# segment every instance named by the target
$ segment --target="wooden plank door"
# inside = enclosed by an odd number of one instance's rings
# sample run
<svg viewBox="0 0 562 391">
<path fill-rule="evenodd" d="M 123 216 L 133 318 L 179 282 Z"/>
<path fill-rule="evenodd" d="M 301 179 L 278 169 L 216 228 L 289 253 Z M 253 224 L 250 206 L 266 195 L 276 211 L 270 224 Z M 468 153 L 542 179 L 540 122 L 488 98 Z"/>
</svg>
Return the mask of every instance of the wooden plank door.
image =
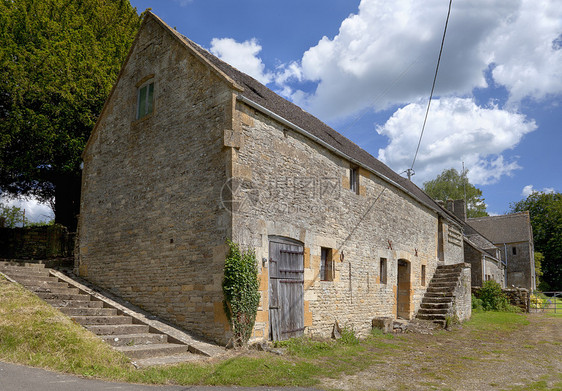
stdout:
<svg viewBox="0 0 562 391">
<path fill-rule="evenodd" d="M 270 260 L 269 265 L 269 303 L 270 325 L 270 336 L 272 340 L 284 340 L 301 335 L 304 330 L 304 279 L 303 246 L 298 244 L 285 241 L 281 239 L 271 239 L 269 245 Z"/>
</svg>

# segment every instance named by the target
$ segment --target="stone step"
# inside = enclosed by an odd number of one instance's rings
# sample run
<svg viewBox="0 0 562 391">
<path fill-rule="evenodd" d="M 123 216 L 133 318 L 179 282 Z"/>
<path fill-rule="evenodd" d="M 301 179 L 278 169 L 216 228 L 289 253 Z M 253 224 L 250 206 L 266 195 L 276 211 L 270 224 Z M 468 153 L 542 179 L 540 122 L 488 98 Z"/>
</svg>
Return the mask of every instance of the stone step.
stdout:
<svg viewBox="0 0 562 391">
<path fill-rule="evenodd" d="M 422 308 L 418 311 L 418 315 L 445 315 L 447 314 L 449 310 L 445 308 L 441 309 L 434 309 Z"/>
<path fill-rule="evenodd" d="M 113 316 L 117 315 L 117 310 L 112 308 L 76 308 L 62 307 L 58 309 L 63 313 L 68 316 Z"/>
<path fill-rule="evenodd" d="M 159 344 L 163 344 L 167 343 L 167 336 L 163 334 L 147 333 L 142 333 L 140 334 L 134 334 L 112 335 L 101 335 L 100 338 L 110 345 L 115 346 L 129 346 L 138 345 Z"/>
<path fill-rule="evenodd" d="M 86 298 L 79 300 L 73 300 L 51 299 L 45 299 L 46 302 L 55 307 L 59 309 L 66 308 L 103 308 L 103 302 L 95 300 L 90 301 L 89 297 L 84 295 Z"/>
<path fill-rule="evenodd" d="M 442 272 L 436 271 L 433 276 L 433 278 L 439 278 L 456 279 L 461 274 L 457 272 L 453 272 L 441 271 Z"/>
<path fill-rule="evenodd" d="M 167 343 L 165 344 L 153 344 L 145 345 L 123 346 L 116 347 L 116 349 L 120 351 L 132 359 L 140 359 L 154 357 L 176 355 L 174 354 L 188 353 L 189 349 L 188 345 Z"/>
<path fill-rule="evenodd" d="M 420 306 L 421 309 L 447 309 L 451 308 L 451 304 L 452 304 L 450 301 L 444 302 L 431 303 L 422 301 L 422 303 Z"/>
<path fill-rule="evenodd" d="M 149 325 L 131 324 L 126 325 L 86 325 L 85 327 L 92 332 L 97 335 L 113 335 L 134 334 L 149 333 Z"/>
<path fill-rule="evenodd" d="M 23 285 L 27 288 L 32 291 L 36 293 L 42 293 L 65 294 L 71 294 L 75 295 L 80 293 L 78 288 L 73 288 L 65 287 L 61 288 L 42 286 L 35 286 Z"/>
<path fill-rule="evenodd" d="M 196 354 L 190 353 L 185 353 L 181 354 L 176 354 L 172 356 L 167 356 L 155 357 L 143 359 L 135 359 L 136 366 L 141 368 L 155 366 L 172 365 L 190 361 L 199 360 L 201 356 Z"/>
<path fill-rule="evenodd" d="M 18 267 L 25 268 L 38 268 L 40 269 L 45 268 L 45 265 L 41 263 L 20 262 L 17 261 L 0 261 L 0 269 L 5 267 L 14 268 Z"/>
<path fill-rule="evenodd" d="M 431 283 L 443 283 L 454 282 L 458 281 L 458 276 L 454 277 L 434 277 L 431 279 Z"/>
<path fill-rule="evenodd" d="M 446 315 L 444 314 L 418 314 L 417 317 L 419 319 L 426 320 L 430 320 L 434 321 L 437 320 L 446 321 Z"/>
<path fill-rule="evenodd" d="M 89 301 L 90 299 L 90 295 L 80 294 L 56 293 L 42 292 L 37 292 L 36 295 L 42 299 L 45 300 L 68 300 L 85 301 Z"/>
<path fill-rule="evenodd" d="M 439 298 L 446 297 L 451 298 L 453 297 L 453 293 L 450 291 L 446 292 L 440 291 L 431 291 L 433 292 L 427 291 L 424 297 L 435 297 Z"/>
<path fill-rule="evenodd" d="M 430 285 L 427 289 L 426 292 L 429 293 L 452 293 L 453 289 L 451 286 L 451 288 L 447 287 L 434 287 Z"/>
<path fill-rule="evenodd" d="M 0 268 L 0 271 L 4 273 L 17 280 L 18 277 L 27 277 L 25 276 L 36 277 L 49 276 L 49 269 L 32 268 L 28 268 L 18 267 L 16 268 Z"/>
<path fill-rule="evenodd" d="M 435 282 L 431 281 L 431 283 L 428 288 L 444 288 L 449 289 L 454 288 L 457 284 L 457 282 L 456 281 L 444 282 Z"/>
<path fill-rule="evenodd" d="M 462 270 L 463 266 L 463 264 L 461 263 L 456 263 L 458 264 L 443 265 L 439 265 L 437 268 L 437 270 Z"/>
<path fill-rule="evenodd" d="M 27 287 L 42 286 L 46 287 L 59 288 L 64 288 L 70 286 L 64 282 L 60 282 L 54 278 L 44 279 L 40 280 L 31 278 L 17 278 L 17 282 Z"/>
<path fill-rule="evenodd" d="M 132 317 L 128 316 L 120 315 L 116 315 L 114 316 L 71 316 L 72 319 L 78 323 L 84 326 L 95 325 L 127 325 L 132 324 Z"/>
</svg>

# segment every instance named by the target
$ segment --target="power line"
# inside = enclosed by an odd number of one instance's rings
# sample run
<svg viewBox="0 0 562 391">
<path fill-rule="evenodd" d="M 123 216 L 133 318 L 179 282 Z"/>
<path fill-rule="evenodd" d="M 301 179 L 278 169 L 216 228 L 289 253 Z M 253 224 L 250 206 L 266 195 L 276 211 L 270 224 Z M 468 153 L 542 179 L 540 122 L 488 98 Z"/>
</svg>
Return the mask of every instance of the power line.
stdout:
<svg viewBox="0 0 562 391">
<path fill-rule="evenodd" d="M 452 5 L 452 0 L 450 0 L 449 3 L 448 12 L 445 25 L 439 54 L 435 72 L 431 91 L 429 99 L 421 132 L 420 136 L 414 157 L 410 169 L 406 170 L 409 180 L 414 172 L 413 168 L 418 154 L 424 132 L 428 115 L 430 108 L 432 98 L 434 91 L 441 58 L 448 24 L 449 19 Z"/>
</svg>

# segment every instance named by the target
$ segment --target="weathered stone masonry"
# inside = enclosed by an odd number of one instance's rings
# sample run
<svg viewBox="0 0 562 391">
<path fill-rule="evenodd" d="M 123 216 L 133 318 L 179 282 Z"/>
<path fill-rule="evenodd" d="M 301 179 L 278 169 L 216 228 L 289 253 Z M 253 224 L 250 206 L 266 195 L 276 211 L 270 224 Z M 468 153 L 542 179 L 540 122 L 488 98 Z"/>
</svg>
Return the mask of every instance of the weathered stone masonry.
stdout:
<svg viewBox="0 0 562 391">
<path fill-rule="evenodd" d="M 216 322 L 216 318 L 222 316 L 222 299 L 221 286 L 225 249 L 225 240 L 230 234 L 230 216 L 220 205 L 220 190 L 226 179 L 228 154 L 223 148 L 224 130 L 230 127 L 228 100 L 232 94 L 230 89 L 176 39 L 165 31 L 153 18 L 144 24 L 85 152 L 80 230 L 80 254 L 78 268 L 81 275 L 161 317 L 186 328 L 211 337 L 224 334 L 224 323 Z M 138 84 L 147 77 L 153 77 L 155 85 L 154 113 L 140 120 L 135 120 Z"/>
<path fill-rule="evenodd" d="M 372 317 L 384 316 L 412 318 L 438 263 L 462 263 L 463 249 L 460 227 L 438 210 L 413 184 L 400 185 L 315 141 L 241 99 L 241 95 L 274 96 L 270 90 L 218 60 L 148 13 L 118 80 L 87 145 L 84 157 L 83 188 L 76 267 L 80 274 L 162 318 L 224 344 L 231 335 L 222 308 L 222 281 L 227 237 L 255 250 L 259 261 L 261 300 L 253 338 L 269 338 L 269 238 L 281 237 L 302 243 L 304 272 L 304 332 L 328 337 L 335 321 L 362 334 L 370 328 Z M 137 88 L 151 79 L 154 84 L 154 112 L 139 120 L 136 119 Z M 320 281 L 321 249 L 329 250 L 333 265 L 332 281 Z M 345 139 L 347 147 L 369 161 L 371 157 Z M 359 177 L 357 190 L 352 192 L 353 170 Z M 305 122 L 317 127 L 320 121 L 308 115 Z M 382 259 L 386 267 L 386 282 L 381 281 Z M 397 175 L 381 164 L 380 169 L 400 180 Z M 301 111 L 284 100 L 285 109 Z M 416 197 L 403 188 L 410 186 Z"/>
</svg>

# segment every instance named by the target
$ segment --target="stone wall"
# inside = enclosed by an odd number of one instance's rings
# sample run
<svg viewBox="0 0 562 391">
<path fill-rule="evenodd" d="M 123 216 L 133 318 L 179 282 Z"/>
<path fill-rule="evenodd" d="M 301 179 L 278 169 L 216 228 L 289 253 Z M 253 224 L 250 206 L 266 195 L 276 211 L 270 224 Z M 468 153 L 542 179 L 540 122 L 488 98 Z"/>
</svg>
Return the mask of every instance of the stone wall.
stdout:
<svg viewBox="0 0 562 391">
<path fill-rule="evenodd" d="M 245 184 L 246 192 L 240 194 L 239 204 L 244 206 L 233 215 L 233 240 L 255 249 L 260 262 L 261 300 L 254 337 L 263 338 L 268 336 L 268 236 L 283 236 L 304 242 L 304 311 L 306 334 L 328 337 L 336 320 L 340 326 L 350 327 L 360 334 L 368 332 L 374 317 L 396 316 L 397 274 L 399 260 L 407 260 L 409 267 L 409 307 L 407 317 L 412 317 L 416 312 L 437 265 L 438 215 L 398 189 L 363 169 L 359 169 L 359 184 L 357 193 L 350 190 L 350 171 L 352 164 L 292 130 L 238 102 L 237 113 L 241 126 L 242 144 L 233 157 L 233 173 Z M 462 262 L 462 239 L 458 227 L 451 227 L 444 221 L 444 258 L 446 263 Z M 335 273 L 333 281 L 322 281 L 320 274 L 321 247 L 334 249 Z M 380 266 L 381 257 L 387 261 L 387 283 L 381 283 Z M 425 285 L 422 285 L 422 265 L 425 269 Z"/>
<path fill-rule="evenodd" d="M 532 289 L 533 287 L 532 281 L 533 277 L 532 262 L 534 262 L 534 255 L 532 245 L 528 242 L 519 242 L 515 243 L 508 243 L 504 245 L 497 245 L 501 253 L 501 259 L 506 260 L 506 249 L 507 251 L 507 276 L 506 287 L 519 287 L 527 289 Z"/>
<path fill-rule="evenodd" d="M 529 312 L 529 304 L 530 306 L 529 297 L 529 291 L 524 288 L 509 288 L 505 289 L 502 289 L 503 294 L 508 298 L 510 304 L 516 306 L 520 308 L 525 312 Z M 472 292 L 477 298 L 480 297 L 480 287 L 476 287 L 472 286 Z"/>
<path fill-rule="evenodd" d="M 462 269 L 460 278 L 453 292 L 454 300 L 452 308 L 452 315 L 461 322 L 470 319 L 472 307 L 471 298 L 471 266 L 467 263 L 461 263 L 458 267 Z"/>
<path fill-rule="evenodd" d="M 222 308 L 222 281 L 227 239 L 230 235 L 231 217 L 221 205 L 221 194 L 229 166 L 229 152 L 224 148 L 225 130 L 231 129 L 232 92 L 225 83 L 156 20 L 150 16 L 142 28 L 118 81 L 85 150 L 80 221 L 80 244 L 75 267 L 81 276 L 156 315 L 179 326 L 224 343 L 228 337 L 228 327 Z M 151 78 L 154 82 L 154 111 L 142 119 L 136 120 L 137 87 Z"/>
<path fill-rule="evenodd" d="M 11 259 L 22 259 L 43 260 L 53 258 L 57 258 L 72 257 L 74 248 L 74 235 L 69 233 L 65 227 L 60 225 L 48 225 L 48 226 L 17 228 L 0 228 L 0 258 Z"/>
</svg>

